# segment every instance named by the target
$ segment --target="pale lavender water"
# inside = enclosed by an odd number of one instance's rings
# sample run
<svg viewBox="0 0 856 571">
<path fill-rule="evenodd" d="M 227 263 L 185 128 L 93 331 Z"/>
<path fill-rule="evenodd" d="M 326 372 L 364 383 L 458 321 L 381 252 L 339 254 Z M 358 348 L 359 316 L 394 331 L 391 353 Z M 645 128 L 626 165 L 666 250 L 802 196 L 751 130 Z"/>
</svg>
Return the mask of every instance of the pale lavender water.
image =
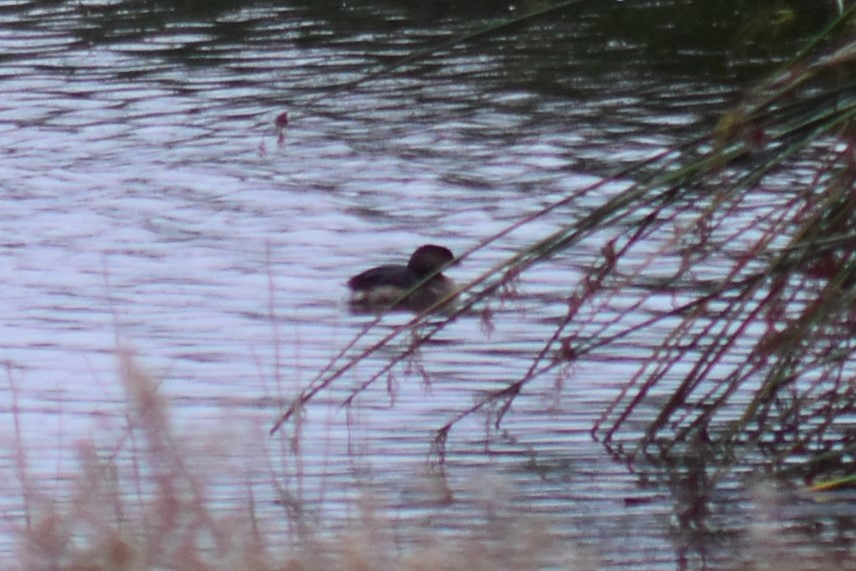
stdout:
<svg viewBox="0 0 856 571">
<path fill-rule="evenodd" d="M 0 262 L 4 279 L 0 353 L 9 367 L 31 474 L 46 481 L 74 470 L 73 442 L 91 438 L 111 444 L 123 425 L 125 398 L 116 370 L 117 339 L 134 350 L 140 363 L 159 380 L 179 430 L 191 435 L 221 434 L 235 443 L 226 462 L 263 483 L 270 475 L 265 462 L 266 432 L 286 404 L 358 333 L 369 318 L 346 313 L 346 278 L 377 263 L 404 261 L 415 246 L 434 241 L 460 253 L 516 220 L 615 168 L 659 151 L 671 142 L 661 127 L 687 125 L 728 94 L 729 86 L 669 78 L 669 86 L 626 67 L 619 83 L 596 75 L 585 63 L 572 64 L 580 97 L 551 95 L 549 86 L 508 71 L 532 64 L 525 50 L 470 49 L 431 60 L 438 67 L 391 75 L 306 106 L 333 85 L 362 76 L 381 56 L 400 55 L 435 41 L 431 27 L 412 26 L 372 35 L 333 16 L 328 22 L 304 7 L 259 7 L 175 20 L 146 32 L 104 26 L 111 40 L 89 42 L 84 31 L 95 25 L 80 6 L 14 2 L 0 11 L 0 135 L 4 144 L 0 161 Z M 520 283 L 525 303 L 495 304 L 491 335 L 478 315 L 461 318 L 420 351 L 424 375 L 400 365 L 389 387 L 385 378 L 361 396 L 348 415 L 337 407 L 343 397 L 385 362 L 384 350 L 342 378 L 308 410 L 300 491 L 326 522 L 348 513 L 347 499 L 368 488 L 404 516 L 423 514 L 419 483 L 434 430 L 488 391 L 522 375 L 549 330 L 543 325 L 563 313 L 564 295 L 590 251 L 539 267 Z M 608 562 L 671 568 L 677 560 L 669 491 L 657 489 L 641 507 L 628 507 L 623 500 L 650 494 L 587 433 L 628 372 L 620 366 L 578 365 L 558 390 L 550 377 L 530 385 L 503 424 L 511 438 L 485 430 L 485 416 L 476 415 L 453 430 L 448 445 L 448 476 L 459 502 L 437 514 L 440 528 L 466 527 L 484 515 L 478 481 L 486 471 L 502 485 L 509 508 L 523 506 Z M 452 270 L 463 283 L 559 227 L 575 214 L 567 213 L 523 227 Z M 703 106 L 683 107 L 661 95 L 676 91 L 708 95 Z M 285 109 L 292 115 L 283 146 L 278 145 L 273 119 Z M 726 493 L 727 516 L 739 521 L 741 489 Z M 13 447 L 12 416 L 7 405 L 2 420 L 3 446 Z M 261 485 L 257 502 L 278 514 L 273 492 Z M 17 510 L 17 483 L 9 478 L 3 504 Z M 244 493 L 241 483 L 224 477 L 223 495 Z M 232 37 L 217 31 L 230 22 L 246 32 Z M 11 403 L 11 389 L 3 383 L 3 402 Z"/>
</svg>

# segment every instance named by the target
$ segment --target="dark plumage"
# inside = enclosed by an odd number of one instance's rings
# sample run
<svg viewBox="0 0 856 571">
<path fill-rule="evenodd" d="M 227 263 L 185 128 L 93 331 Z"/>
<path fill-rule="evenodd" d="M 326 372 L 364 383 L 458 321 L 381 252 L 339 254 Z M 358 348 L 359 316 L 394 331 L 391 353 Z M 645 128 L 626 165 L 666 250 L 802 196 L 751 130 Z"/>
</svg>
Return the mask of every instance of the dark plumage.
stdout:
<svg viewBox="0 0 856 571">
<path fill-rule="evenodd" d="M 388 309 L 401 309 L 419 312 L 427 309 L 443 299 L 451 296 L 455 288 L 454 281 L 440 273 L 455 260 L 451 251 L 444 247 L 430 244 L 419 247 L 411 256 L 407 265 L 384 265 L 369 269 L 353 277 L 347 283 L 352 292 L 350 303 L 352 309 L 359 311 L 380 311 Z"/>
</svg>

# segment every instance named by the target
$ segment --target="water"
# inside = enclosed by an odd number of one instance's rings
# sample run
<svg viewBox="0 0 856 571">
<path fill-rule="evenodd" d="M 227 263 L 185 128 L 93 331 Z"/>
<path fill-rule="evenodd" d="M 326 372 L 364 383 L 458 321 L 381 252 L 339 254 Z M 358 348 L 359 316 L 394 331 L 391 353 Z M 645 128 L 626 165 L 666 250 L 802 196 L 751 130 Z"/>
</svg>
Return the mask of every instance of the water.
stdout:
<svg viewBox="0 0 856 571">
<path fill-rule="evenodd" d="M 298 459 L 265 434 L 284 408 L 372 318 L 346 313 L 346 277 L 375 264 L 404 260 L 416 246 L 434 241 L 461 253 L 518 219 L 616 169 L 666 149 L 684 128 L 720 106 L 740 88 L 739 69 L 712 76 L 679 71 L 688 59 L 720 57 L 716 50 L 660 57 L 661 73 L 649 69 L 630 38 L 605 38 L 597 14 L 544 26 L 541 34 L 509 33 L 434 56 L 418 64 L 345 90 L 334 89 L 392 60 L 508 12 L 486 5 L 486 14 L 422 13 L 387 5 L 340 10 L 336 4 L 260 4 L 200 12 L 161 5 L 7 2 L 0 5 L 0 131 L 2 135 L 0 247 L 4 286 L 0 344 L 9 382 L 4 384 L 3 445 L 14 449 L 12 419 L 18 419 L 32 479 L 58 485 L 74 470 L 80 440 L 115 445 L 123 432 L 126 400 L 117 372 L 116 347 L 129 346 L 170 403 L 175 428 L 224 470 L 217 488 L 224 504 L 246 492 L 242 477 L 257 482 L 261 519 L 281 517 L 276 493 L 266 484 L 272 471 L 318 520 L 329 524 L 349 513 L 349 502 L 369 490 L 406 525 L 433 512 L 437 529 L 449 531 L 477 524 L 495 499 L 481 482 L 488 472 L 504 509 L 535 514 L 604 564 L 670 568 L 735 554 L 740 546 L 712 546 L 675 520 L 676 492 L 660 484 L 647 488 L 588 435 L 593 422 L 627 377 L 624 366 L 580 363 L 529 385 L 497 433 L 479 412 L 454 427 L 447 442 L 444 492 L 436 493 L 424 472 L 435 431 L 480 397 L 523 375 L 545 338 L 545 326 L 563 314 L 564 294 L 596 249 L 538 267 L 520 283 L 524 301 L 492 304 L 491 334 L 480 314 L 467 315 L 444 330 L 414 358 L 383 376 L 343 411 L 342 399 L 380 368 L 393 350 L 382 351 L 344 376 L 309 406 Z M 452 275 L 464 283 L 579 214 L 567 212 L 524 227 L 468 258 Z M 749 522 L 746 490 L 727 488 L 708 524 L 733 533 Z M 11 478 L 3 493 L 10 510 L 20 510 L 19 484 Z M 281 145 L 273 119 L 286 109 L 292 118 Z M 625 187 L 627 180 L 604 187 L 604 196 Z M 9 456 L 2 469 L 14 472 L 20 461 Z"/>
</svg>

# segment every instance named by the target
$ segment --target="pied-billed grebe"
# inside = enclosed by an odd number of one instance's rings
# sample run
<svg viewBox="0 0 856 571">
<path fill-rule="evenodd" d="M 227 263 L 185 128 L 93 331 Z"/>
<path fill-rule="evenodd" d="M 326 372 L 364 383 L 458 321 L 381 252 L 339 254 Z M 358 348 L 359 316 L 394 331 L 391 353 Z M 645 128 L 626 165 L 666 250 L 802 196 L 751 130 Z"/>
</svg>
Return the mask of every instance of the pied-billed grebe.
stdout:
<svg viewBox="0 0 856 571">
<path fill-rule="evenodd" d="M 357 311 L 380 311 L 390 309 L 397 309 L 421 312 L 452 295 L 455 289 L 454 281 L 440 273 L 455 260 L 451 251 L 444 247 L 430 244 L 419 247 L 411 256 L 407 265 L 383 265 L 365 271 L 353 277 L 347 283 L 352 292 L 350 303 L 351 309 Z"/>
</svg>

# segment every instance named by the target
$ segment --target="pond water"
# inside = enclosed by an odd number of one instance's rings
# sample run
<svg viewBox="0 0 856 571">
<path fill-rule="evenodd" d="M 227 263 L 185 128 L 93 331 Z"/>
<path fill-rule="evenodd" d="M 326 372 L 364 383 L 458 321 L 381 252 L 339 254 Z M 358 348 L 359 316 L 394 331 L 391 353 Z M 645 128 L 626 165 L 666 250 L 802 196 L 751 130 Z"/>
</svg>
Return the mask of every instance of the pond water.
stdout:
<svg viewBox="0 0 856 571">
<path fill-rule="evenodd" d="M 497 431 L 478 413 L 455 426 L 447 441 L 443 493 L 429 492 L 433 432 L 487 392 L 523 376 L 563 307 L 566 291 L 598 250 L 569 252 L 527 274 L 519 285 L 522 301 L 494 302 L 489 323 L 480 312 L 463 316 L 342 410 L 342 399 L 384 365 L 406 338 L 368 358 L 308 405 L 297 459 L 282 436 L 268 439 L 267 432 L 287 405 L 373 318 L 347 313 L 345 280 L 372 265 L 403 260 L 422 243 L 442 243 L 459 254 L 536 210 L 633 162 L 664 150 L 697 121 L 714 116 L 754 72 L 749 62 L 729 63 L 721 45 L 697 46 L 684 31 L 663 31 L 663 43 L 643 46 L 630 21 L 646 11 L 634 5 L 573 12 L 446 50 L 355 86 L 341 87 L 400 57 L 527 8 L 502 4 L 453 9 L 441 3 L 409 9 L 382 2 L 353 6 L 338 2 L 222 3 L 200 12 L 181 4 L 0 1 L 0 131 L 2 135 L 0 253 L 5 278 L 0 340 L 8 381 L 2 384 L 4 445 L 13 451 L 16 420 L 32 480 L 57 485 L 75 470 L 77 442 L 91 440 L 113 447 L 123 431 L 127 400 L 117 371 L 116 347 L 131 347 L 138 363 L 157 379 L 177 432 L 212 463 L 234 468 L 215 488 L 224 505 L 246 491 L 242 478 L 257 482 L 256 509 L 273 521 L 282 517 L 281 496 L 264 481 L 278 479 L 319 523 L 334 524 L 351 513 L 350 501 L 368 492 L 403 526 L 430 518 L 432 529 L 451 534 L 482 521 L 489 509 L 532 515 L 605 567 L 671 568 L 729 561 L 747 547 L 742 536 L 757 509 L 741 485 L 725 486 L 704 531 L 675 517 L 681 487 L 644 483 L 589 436 L 592 425 L 628 376 L 621 364 L 583 363 L 529 385 Z M 474 278 L 580 214 L 566 211 L 522 227 L 470 256 L 449 272 L 461 283 Z M 8 477 L 3 503 L 8 513 L 21 513 L 20 482 Z M 407 316 L 392 316 L 359 345 L 364 347 Z M 281 141 L 273 121 L 286 110 L 291 120 Z M 21 461 L 12 453 L 2 462 L 14 475 Z M 601 189 L 604 197 L 630 182 L 618 180 Z M 608 25 L 620 13 L 624 27 Z"/>
</svg>

